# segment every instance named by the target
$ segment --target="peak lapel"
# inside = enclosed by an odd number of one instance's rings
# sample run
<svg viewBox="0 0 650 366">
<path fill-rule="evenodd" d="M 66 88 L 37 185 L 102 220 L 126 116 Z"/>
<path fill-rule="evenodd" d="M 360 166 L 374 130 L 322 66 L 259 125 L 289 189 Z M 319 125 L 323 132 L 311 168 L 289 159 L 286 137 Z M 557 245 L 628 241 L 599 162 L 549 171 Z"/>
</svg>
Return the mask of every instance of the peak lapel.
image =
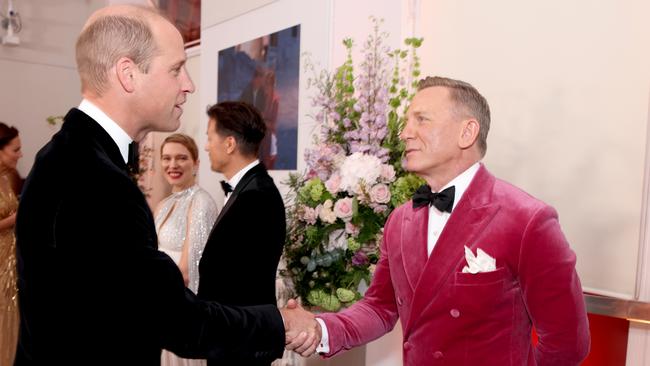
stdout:
<svg viewBox="0 0 650 366">
<path fill-rule="evenodd" d="M 471 247 L 476 238 L 487 226 L 499 209 L 499 205 L 491 202 L 491 195 L 494 179 L 482 165 L 472 182 L 451 215 L 423 269 L 415 288 L 413 301 L 412 314 L 420 314 L 437 296 L 464 259 L 464 245 Z M 405 333 L 411 328 L 413 321 L 419 317 L 411 317 L 405 327 Z"/>
</svg>

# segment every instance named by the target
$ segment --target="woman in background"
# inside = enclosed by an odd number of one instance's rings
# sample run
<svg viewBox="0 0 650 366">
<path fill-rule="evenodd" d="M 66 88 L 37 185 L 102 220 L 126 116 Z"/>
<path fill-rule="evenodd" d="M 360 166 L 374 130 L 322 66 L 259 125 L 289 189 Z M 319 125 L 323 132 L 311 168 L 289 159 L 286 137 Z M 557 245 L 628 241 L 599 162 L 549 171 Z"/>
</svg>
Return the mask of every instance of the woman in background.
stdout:
<svg viewBox="0 0 650 366">
<path fill-rule="evenodd" d="M 198 289 L 199 278 L 198 265 L 207 239 L 217 216 L 217 207 L 209 193 L 197 185 L 195 178 L 199 163 L 197 145 L 191 137 L 183 134 L 172 134 L 163 141 L 161 148 L 161 166 L 165 178 L 172 188 L 172 194 L 160 202 L 156 208 L 155 221 L 159 243 L 159 250 L 165 252 L 175 261 L 182 273 L 186 286 L 196 293 Z M 162 366 L 188 366 L 205 365 L 205 360 L 192 360 L 180 358 L 168 351 L 163 350 L 161 362 Z"/>
<path fill-rule="evenodd" d="M 18 202 L 17 197 L 19 193 L 20 178 L 16 169 L 18 160 L 22 157 L 21 144 L 17 129 L 0 122 L 0 365 L 13 365 L 17 341 L 19 316 L 17 306 L 16 264 L 15 241 L 14 229 Z"/>
</svg>

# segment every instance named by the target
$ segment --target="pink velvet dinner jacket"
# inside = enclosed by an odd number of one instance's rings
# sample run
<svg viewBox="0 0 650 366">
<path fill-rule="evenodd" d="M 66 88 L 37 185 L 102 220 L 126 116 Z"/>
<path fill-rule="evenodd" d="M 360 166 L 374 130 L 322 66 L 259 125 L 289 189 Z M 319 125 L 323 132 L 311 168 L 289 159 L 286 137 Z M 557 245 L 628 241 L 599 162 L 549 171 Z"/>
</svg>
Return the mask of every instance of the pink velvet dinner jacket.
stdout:
<svg viewBox="0 0 650 366">
<path fill-rule="evenodd" d="M 403 328 L 403 356 L 405 365 L 413 366 L 434 365 L 550 365 L 554 366 L 577 365 L 588 355 L 590 341 L 588 324 L 580 281 L 575 270 L 576 257 L 563 235 L 554 209 L 517 188 L 494 177 L 481 165 L 470 185 L 454 209 L 430 256 L 426 253 L 428 207 L 413 209 L 410 201 L 395 210 L 386 222 L 380 258 L 370 287 L 362 300 L 342 312 L 318 315 L 324 320 L 329 332 L 330 357 L 342 351 L 371 341 L 390 331 L 400 317 Z M 496 271 L 473 274 L 461 272 L 465 265 L 464 246 L 468 246 L 475 254 L 478 247 L 496 260 Z M 534 347 L 530 336 L 533 325 L 539 337 L 539 344 Z"/>
</svg>

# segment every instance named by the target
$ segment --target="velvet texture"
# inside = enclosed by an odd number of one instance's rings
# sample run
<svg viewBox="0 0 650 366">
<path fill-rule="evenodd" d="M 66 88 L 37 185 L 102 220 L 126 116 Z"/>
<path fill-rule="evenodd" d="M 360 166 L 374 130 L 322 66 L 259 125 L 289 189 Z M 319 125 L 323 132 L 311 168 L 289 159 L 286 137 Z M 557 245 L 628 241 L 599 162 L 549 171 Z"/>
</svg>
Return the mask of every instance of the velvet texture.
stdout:
<svg viewBox="0 0 650 366">
<path fill-rule="evenodd" d="M 403 348 L 404 364 L 412 366 L 429 365 L 578 365 L 589 352 L 589 329 L 580 282 L 575 269 L 576 258 L 563 235 L 554 209 L 513 186 L 495 178 L 482 165 L 452 214 L 429 258 L 426 251 L 428 207 L 414 209 L 409 201 L 394 211 L 386 223 L 380 258 L 372 283 L 363 300 L 339 314 L 322 314 L 329 331 L 330 357 L 343 350 L 371 341 L 391 330 L 399 316 L 403 325 Z M 496 260 L 497 271 L 477 274 L 461 273 L 465 265 L 464 246 L 468 246 L 475 254 L 478 247 Z M 539 336 L 539 344 L 533 348 L 530 334 L 534 324 Z"/>
</svg>

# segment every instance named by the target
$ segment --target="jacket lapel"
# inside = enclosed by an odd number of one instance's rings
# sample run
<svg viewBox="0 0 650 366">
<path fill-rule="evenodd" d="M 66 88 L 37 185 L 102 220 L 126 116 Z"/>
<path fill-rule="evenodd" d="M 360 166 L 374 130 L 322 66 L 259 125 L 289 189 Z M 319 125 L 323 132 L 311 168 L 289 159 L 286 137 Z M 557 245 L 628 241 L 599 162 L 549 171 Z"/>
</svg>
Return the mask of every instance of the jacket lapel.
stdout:
<svg viewBox="0 0 650 366">
<path fill-rule="evenodd" d="M 419 315 L 441 292 L 441 287 L 451 279 L 449 279 L 464 260 L 464 246 L 472 247 L 475 239 L 487 226 L 499 209 L 499 205 L 492 202 L 491 194 L 495 179 L 481 164 L 472 182 L 451 215 L 423 269 L 416 286 L 413 299 L 411 313 Z M 411 317 L 405 328 L 405 334 L 413 325 L 413 321 L 419 317 Z M 426 244 L 426 228 L 424 242 Z M 425 220 L 425 229 L 427 224 Z"/>
<path fill-rule="evenodd" d="M 409 207 L 408 213 L 405 215 L 401 230 L 401 248 L 403 267 L 405 270 L 406 276 L 412 291 L 414 291 L 421 276 L 427 261 L 427 250 L 428 230 L 427 232 L 429 208 L 426 205 L 416 209 Z"/>
<path fill-rule="evenodd" d="M 213 230 L 232 205 L 236 200 L 237 196 L 251 183 L 258 174 L 265 172 L 265 169 L 261 162 L 252 168 L 243 176 L 241 180 L 236 186 L 231 194 L 231 196 L 228 201 L 219 214 L 213 226 Z"/>
</svg>

